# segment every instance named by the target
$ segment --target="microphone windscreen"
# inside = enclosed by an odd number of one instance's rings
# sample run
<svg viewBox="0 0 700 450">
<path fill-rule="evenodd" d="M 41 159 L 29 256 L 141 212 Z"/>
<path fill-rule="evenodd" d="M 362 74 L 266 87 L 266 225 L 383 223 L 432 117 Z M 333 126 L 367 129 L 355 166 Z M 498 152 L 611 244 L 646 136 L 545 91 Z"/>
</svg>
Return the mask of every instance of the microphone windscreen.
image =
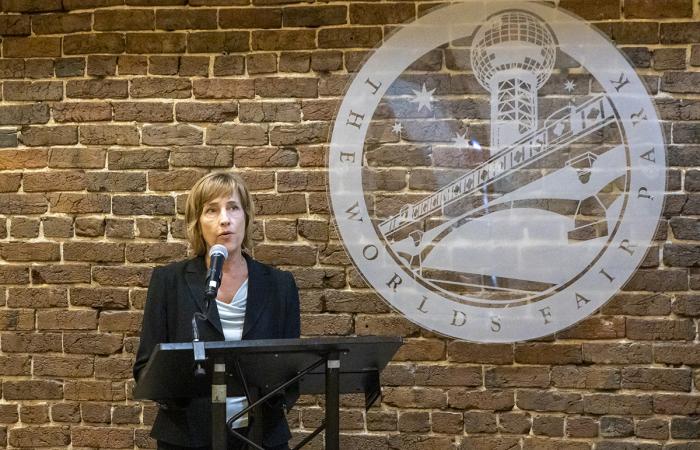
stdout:
<svg viewBox="0 0 700 450">
<path fill-rule="evenodd" d="M 215 255 L 222 255 L 225 260 L 228 256 L 228 252 L 225 246 L 220 244 L 216 244 L 210 248 L 209 255 L 211 257 Z"/>
</svg>

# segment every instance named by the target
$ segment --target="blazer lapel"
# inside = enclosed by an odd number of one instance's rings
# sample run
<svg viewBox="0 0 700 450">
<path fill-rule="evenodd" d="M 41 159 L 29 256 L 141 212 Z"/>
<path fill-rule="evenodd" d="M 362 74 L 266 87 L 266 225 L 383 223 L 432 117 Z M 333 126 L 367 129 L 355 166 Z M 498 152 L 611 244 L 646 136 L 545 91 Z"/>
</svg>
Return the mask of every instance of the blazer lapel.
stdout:
<svg viewBox="0 0 700 450">
<path fill-rule="evenodd" d="M 204 313 L 211 324 L 223 337 L 223 332 L 217 308 L 214 300 L 210 301 L 209 311 L 205 311 L 204 298 L 204 293 L 206 277 L 206 265 L 202 256 L 189 260 L 186 267 L 185 272 L 186 283 L 190 291 L 191 296 L 200 312 Z"/>
<path fill-rule="evenodd" d="M 250 334 L 259 319 L 268 305 L 269 288 L 270 284 L 269 279 L 269 274 L 265 267 L 254 261 L 251 257 L 244 253 L 248 268 L 248 292 L 242 337 L 242 339 L 246 339 L 246 336 Z"/>
</svg>

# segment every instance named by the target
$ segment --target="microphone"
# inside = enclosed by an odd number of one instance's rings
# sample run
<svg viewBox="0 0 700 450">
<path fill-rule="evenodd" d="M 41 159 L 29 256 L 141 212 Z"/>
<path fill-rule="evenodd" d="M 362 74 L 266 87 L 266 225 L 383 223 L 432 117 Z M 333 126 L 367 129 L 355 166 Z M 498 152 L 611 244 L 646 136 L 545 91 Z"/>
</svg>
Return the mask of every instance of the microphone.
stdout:
<svg viewBox="0 0 700 450">
<path fill-rule="evenodd" d="M 210 262 L 209 269 L 207 274 L 205 292 L 205 298 L 210 299 L 216 297 L 221 281 L 223 264 L 229 254 L 225 246 L 218 244 L 213 246 L 212 246 L 209 252 Z"/>
<path fill-rule="evenodd" d="M 195 377 L 200 378 L 204 377 L 206 373 L 204 366 L 206 359 L 204 344 L 200 339 L 197 321 L 199 319 L 206 320 L 209 309 L 210 300 L 216 297 L 221 282 L 223 265 L 228 255 L 228 252 L 225 246 L 218 244 L 211 247 L 209 253 L 210 263 L 206 278 L 206 283 L 204 295 L 205 310 L 205 314 L 195 312 L 192 319 L 193 343 L 193 357 L 195 365 Z"/>
</svg>

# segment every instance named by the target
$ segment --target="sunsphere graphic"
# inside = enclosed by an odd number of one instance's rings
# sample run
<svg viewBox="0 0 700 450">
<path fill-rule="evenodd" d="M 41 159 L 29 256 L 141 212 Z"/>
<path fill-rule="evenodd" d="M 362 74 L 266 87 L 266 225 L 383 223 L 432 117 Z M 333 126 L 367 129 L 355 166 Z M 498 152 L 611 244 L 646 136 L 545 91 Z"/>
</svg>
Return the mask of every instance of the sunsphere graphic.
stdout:
<svg viewBox="0 0 700 450">
<path fill-rule="evenodd" d="M 535 130 L 538 117 L 537 92 L 549 78 L 555 63 L 556 53 L 556 43 L 550 31 L 542 21 L 531 14 L 519 11 L 511 11 L 494 16 L 480 28 L 475 37 L 471 57 L 473 70 L 478 81 L 486 90 L 491 92 L 491 149 L 499 149 L 516 141 L 524 134 Z"/>
</svg>

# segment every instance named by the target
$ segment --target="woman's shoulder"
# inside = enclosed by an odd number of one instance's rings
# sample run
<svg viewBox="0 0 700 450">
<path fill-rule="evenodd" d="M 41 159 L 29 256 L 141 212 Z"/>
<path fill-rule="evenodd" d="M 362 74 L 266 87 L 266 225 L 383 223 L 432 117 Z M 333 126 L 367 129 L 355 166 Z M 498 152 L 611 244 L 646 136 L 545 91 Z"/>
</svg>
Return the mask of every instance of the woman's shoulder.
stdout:
<svg viewBox="0 0 700 450">
<path fill-rule="evenodd" d="M 253 258 L 250 258 L 251 262 L 251 268 L 259 273 L 268 275 L 272 277 L 277 280 L 281 280 L 290 278 L 294 278 L 291 272 L 283 270 L 259 261 Z"/>
<path fill-rule="evenodd" d="M 193 271 L 200 271 L 204 267 L 202 257 L 195 257 L 173 262 L 154 268 L 154 275 L 157 274 L 160 276 L 180 276 L 186 272 Z"/>
</svg>

